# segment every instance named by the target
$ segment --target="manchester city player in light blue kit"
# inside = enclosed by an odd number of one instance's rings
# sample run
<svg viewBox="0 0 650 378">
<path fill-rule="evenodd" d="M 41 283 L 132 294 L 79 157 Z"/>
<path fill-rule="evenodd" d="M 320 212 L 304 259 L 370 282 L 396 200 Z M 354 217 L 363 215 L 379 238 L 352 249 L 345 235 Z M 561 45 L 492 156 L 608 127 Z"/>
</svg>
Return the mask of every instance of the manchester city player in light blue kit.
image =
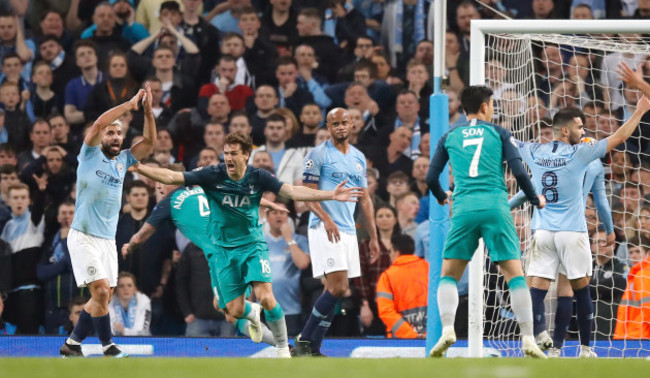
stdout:
<svg viewBox="0 0 650 378">
<path fill-rule="evenodd" d="M 535 335 L 545 331 L 544 300 L 551 282 L 562 272 L 569 280 L 577 301 L 577 315 L 581 344 L 580 357 L 597 357 L 589 345 L 593 318 L 593 304 L 591 300 L 588 286 L 592 273 L 592 259 L 584 209 L 583 182 L 588 165 L 593 161 L 603 157 L 617 146 L 625 142 L 635 130 L 641 118 L 650 108 L 650 103 L 645 96 L 639 100 L 635 111 L 629 120 L 611 136 L 596 143 L 579 143 L 585 132 L 583 125 L 584 116 L 580 110 L 575 108 L 562 109 L 553 118 L 554 141 L 546 144 L 513 142 L 517 145 L 522 158 L 533 172 L 533 182 L 537 191 L 546 197 L 547 205 L 542 209 L 536 209 L 533 216 L 531 228 L 534 232 L 533 246 L 528 263 L 527 275 L 531 278 L 531 293 L 533 308 Z"/>
<path fill-rule="evenodd" d="M 86 304 L 71 335 L 60 349 L 60 354 L 64 356 L 82 356 L 81 343 L 94 329 L 103 346 L 104 356 L 127 357 L 112 341 L 108 306 L 113 289 L 117 285 L 118 267 L 115 237 L 119 213 L 121 208 L 124 177 L 129 167 L 151 154 L 156 137 L 156 129 L 152 106 L 152 97 L 151 90 L 147 84 L 146 90 L 140 90 L 131 100 L 105 112 L 96 120 L 86 135 L 78 157 L 76 192 L 76 210 L 67 241 L 75 278 L 79 287 L 88 286 L 92 297 Z M 145 117 L 143 139 L 130 149 L 121 150 L 124 136 L 121 123 L 117 119 L 126 112 L 137 110 L 138 104 L 143 99 Z"/>
<path fill-rule="evenodd" d="M 360 265 L 354 213 L 355 203 L 337 203 L 333 201 L 325 201 L 321 203 L 310 203 L 306 204 L 311 212 L 308 234 L 313 273 L 314 278 L 326 277 L 326 289 L 318 299 L 300 335 L 296 337 L 294 352 L 296 356 L 319 356 L 323 338 L 331 323 L 338 300 L 343 297 L 349 288 L 348 279 L 361 276 Z M 324 190 L 331 190 L 347 179 L 347 185 L 363 187 L 363 195 L 360 199 L 360 205 L 366 220 L 366 229 L 370 238 L 370 253 L 372 262 L 376 261 L 379 251 L 373 205 L 367 190 L 366 167 L 366 157 L 358 150 L 349 144 L 348 137 L 352 125 L 348 111 L 342 108 L 335 108 L 327 114 L 327 126 L 332 138 L 315 148 L 305 157 L 304 166 L 303 185 Z"/>
</svg>

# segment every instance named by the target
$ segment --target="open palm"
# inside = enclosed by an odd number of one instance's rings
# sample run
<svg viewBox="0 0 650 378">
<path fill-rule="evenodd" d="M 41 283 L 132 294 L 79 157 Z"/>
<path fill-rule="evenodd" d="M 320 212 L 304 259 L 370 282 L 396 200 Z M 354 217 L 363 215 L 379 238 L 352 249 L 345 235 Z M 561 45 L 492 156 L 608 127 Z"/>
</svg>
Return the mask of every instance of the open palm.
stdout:
<svg viewBox="0 0 650 378">
<path fill-rule="evenodd" d="M 343 186 L 347 183 L 347 180 L 337 185 L 334 191 L 333 199 L 338 201 L 347 202 L 345 201 L 352 202 L 357 202 L 359 197 L 360 197 L 364 194 L 359 187 L 349 187 L 347 188 Z"/>
</svg>

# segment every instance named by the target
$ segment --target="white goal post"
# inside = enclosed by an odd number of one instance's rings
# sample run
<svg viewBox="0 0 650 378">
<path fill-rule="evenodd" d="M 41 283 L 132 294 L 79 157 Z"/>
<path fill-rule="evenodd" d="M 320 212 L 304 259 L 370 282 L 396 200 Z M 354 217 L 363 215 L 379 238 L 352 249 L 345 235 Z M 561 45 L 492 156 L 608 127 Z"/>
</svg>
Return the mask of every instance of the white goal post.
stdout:
<svg viewBox="0 0 650 378">
<path fill-rule="evenodd" d="M 486 39 L 487 35 L 554 35 L 563 36 L 594 34 L 625 34 L 629 33 L 650 34 L 650 23 L 646 20 L 474 20 L 471 22 L 470 79 L 470 85 L 484 85 L 486 81 L 486 58 L 487 52 Z M 485 310 L 484 287 L 485 255 L 482 244 L 470 263 L 469 278 L 469 292 L 468 357 L 483 357 L 484 351 L 484 316 Z M 533 71 L 533 58 L 531 52 L 530 63 L 523 60 L 523 65 L 530 64 Z M 538 127 L 536 124 L 530 127 Z"/>
</svg>

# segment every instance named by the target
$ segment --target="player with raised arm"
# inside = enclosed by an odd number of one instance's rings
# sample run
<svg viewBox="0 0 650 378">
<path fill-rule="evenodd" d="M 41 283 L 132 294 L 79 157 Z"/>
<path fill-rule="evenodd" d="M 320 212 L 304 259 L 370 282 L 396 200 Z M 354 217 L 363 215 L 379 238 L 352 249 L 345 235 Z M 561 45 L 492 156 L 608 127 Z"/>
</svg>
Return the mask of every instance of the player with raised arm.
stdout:
<svg viewBox="0 0 650 378">
<path fill-rule="evenodd" d="M 139 165 L 137 169 L 138 173 L 163 184 L 174 185 L 201 186 L 208 200 L 210 211 L 210 236 L 217 249 L 216 268 L 223 299 L 230 315 L 238 319 L 244 318 L 250 320 L 252 324 L 260 324 L 260 305 L 247 303 L 244 298 L 247 287 L 252 284 L 256 297 L 264 308 L 266 320 L 275 338 L 279 357 L 290 357 L 286 326 L 282 309 L 273 296 L 269 255 L 259 220 L 258 209 L 263 192 L 270 191 L 298 201 L 320 201 L 324 200 L 355 201 L 362 194 L 357 187 L 344 187 L 345 181 L 331 191 L 314 190 L 306 187 L 284 184 L 266 170 L 246 166 L 252 149 L 252 140 L 247 136 L 237 133 L 231 133 L 226 138 L 224 148 L 224 163 L 217 166 L 210 166 L 194 172 L 175 172 L 170 170 Z M 250 330 L 259 333 L 262 329 Z"/>
<path fill-rule="evenodd" d="M 181 232 L 204 252 L 209 269 L 212 289 L 215 296 L 214 307 L 223 310 L 226 314 L 226 319 L 244 334 L 250 337 L 254 335 L 262 339 L 253 339 L 254 342 L 263 342 L 275 346 L 275 341 L 270 330 L 263 325 L 252 324 L 246 319 L 236 319 L 228 314 L 219 285 L 216 259 L 217 251 L 215 245 L 209 237 L 210 215 L 210 206 L 202 188 L 198 186 L 189 187 L 157 183 L 157 189 L 164 197 L 155 207 L 152 213 L 138 232 L 133 235 L 129 242 L 122 246 L 122 253 L 124 257 L 135 251 L 153 235 L 160 226 L 167 222 L 172 222 Z M 285 207 L 277 207 L 274 203 L 262 198 L 259 205 L 281 211 L 286 211 Z M 185 169 L 179 164 L 172 164 L 169 169 L 181 172 Z M 250 332 L 249 327 L 263 327 L 263 332 Z"/>
<path fill-rule="evenodd" d="M 581 346 L 579 357 L 593 358 L 597 356 L 590 346 L 590 342 L 593 319 L 593 304 L 588 287 L 592 274 L 592 259 L 585 215 L 585 205 L 582 187 L 587 169 L 591 162 L 603 157 L 617 146 L 625 142 L 635 130 L 642 117 L 650 108 L 650 102 L 644 97 L 637 102 L 636 109 L 628 121 L 612 135 L 595 143 L 579 143 L 584 134 L 583 112 L 576 108 L 561 109 L 553 118 L 553 126 L 554 141 L 546 144 L 516 142 L 522 157 L 531 170 L 536 189 L 546 197 L 547 204 L 546 208 L 534 211 L 531 228 L 534 232 L 533 239 L 533 247 L 528 261 L 527 276 L 531 277 L 531 290 L 535 327 L 535 334 L 540 335 L 546 330 L 544 300 L 551 281 L 560 273 L 567 276 L 576 299 L 577 316 Z"/>
<path fill-rule="evenodd" d="M 444 247 L 441 277 L 437 293 L 438 305 L 443 328 L 441 337 L 429 354 L 433 357 L 442 357 L 446 351 L 456 340 L 454 322 L 458 305 L 458 294 L 457 283 L 478 245 L 479 238 L 483 238 L 493 262 L 497 263 L 507 282 L 510 291 L 511 305 L 521 331 L 523 344 L 522 349 L 525 355 L 537 358 L 547 358 L 535 343 L 533 332 L 533 322 L 531 298 L 523 273 L 519 244 L 513 220 L 508 207 L 508 194 L 504 178 L 504 160 L 508 164 L 519 185 L 524 191 L 528 200 L 539 209 L 545 206 L 544 197 L 536 195 L 510 132 L 490 122 L 494 112 L 493 91 L 485 86 L 469 86 L 461 94 L 461 104 L 467 115 L 467 120 L 447 132 L 438 142 L 427 176 L 427 185 L 440 204 L 447 204 L 450 193 L 444 192 L 439 182 L 439 176 L 448 161 L 454 174 L 454 187 L 451 225 Z"/>
<path fill-rule="evenodd" d="M 325 277 L 326 282 L 323 294 L 317 299 L 313 309 L 300 335 L 296 336 L 295 356 L 322 356 L 320 349 L 323 339 L 332 321 L 336 304 L 349 290 L 349 278 L 359 277 L 361 273 L 354 212 L 356 204 L 325 201 L 321 203 L 307 203 L 310 213 L 308 236 L 314 278 Z M 367 221 L 366 229 L 370 237 L 370 253 L 372 262 L 377 261 L 379 250 L 376 227 L 374 221 L 374 209 L 367 187 L 365 155 L 350 144 L 348 139 L 352 125 L 348 111 L 342 108 L 336 108 L 327 113 L 327 127 L 331 135 L 331 139 L 314 148 L 304 159 L 304 168 L 303 183 L 306 187 L 331 190 L 347 180 L 348 186 L 357 186 L 363 188 L 363 195 L 360 200 L 361 209 Z"/>
<path fill-rule="evenodd" d="M 559 273 L 557 280 L 557 305 L 555 314 L 553 338 L 544 330 L 535 335 L 538 346 L 544 351 L 548 350 L 548 357 L 560 357 L 563 344 L 566 336 L 573 311 L 573 300 L 574 294 L 570 282 L 564 274 Z M 615 241 L 615 236 L 610 204 L 607 198 L 605 184 L 604 169 L 601 161 L 597 159 L 588 164 L 583 183 L 583 197 L 585 208 L 588 195 L 591 191 L 598 215 L 604 226 L 607 236 L 607 246 L 612 245 Z M 525 194 L 521 191 L 509 201 L 511 209 L 515 208 L 523 204 L 525 198 Z M 596 140 L 585 136 L 580 142 L 595 144 Z"/>
<path fill-rule="evenodd" d="M 115 238 L 120 209 L 124 178 L 128 168 L 151 154 L 156 140 L 156 131 L 155 120 L 152 109 L 152 97 L 151 90 L 147 84 L 146 90 L 141 90 L 129 101 L 107 111 L 98 118 L 87 132 L 78 157 L 76 192 L 76 208 L 74 218 L 67 241 L 75 278 L 79 287 L 88 286 L 92 297 L 86 304 L 72 333 L 60 349 L 60 354 L 67 357 L 82 356 L 81 343 L 94 330 L 102 343 L 104 356 L 127 357 L 112 341 L 108 305 L 114 288 L 117 284 L 118 268 Z M 121 150 L 124 136 L 121 123 L 117 119 L 126 112 L 137 110 L 138 104 L 142 99 L 145 117 L 143 139 L 130 149 Z"/>
</svg>

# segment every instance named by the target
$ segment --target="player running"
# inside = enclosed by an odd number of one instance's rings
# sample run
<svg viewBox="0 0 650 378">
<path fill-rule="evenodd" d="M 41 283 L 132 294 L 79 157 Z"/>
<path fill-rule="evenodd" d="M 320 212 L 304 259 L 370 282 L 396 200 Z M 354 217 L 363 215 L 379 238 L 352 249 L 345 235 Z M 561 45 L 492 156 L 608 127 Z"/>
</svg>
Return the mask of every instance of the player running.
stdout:
<svg viewBox="0 0 650 378">
<path fill-rule="evenodd" d="M 201 187 L 196 186 L 192 188 L 174 185 L 166 185 L 157 183 L 157 189 L 164 197 L 155 207 L 152 213 L 138 232 L 134 234 L 128 243 L 122 246 L 122 253 L 124 257 L 136 250 L 152 236 L 160 226 L 166 222 L 172 222 L 180 230 L 182 234 L 203 250 L 209 267 L 212 289 L 215 296 L 214 308 L 225 310 L 227 320 L 248 337 L 255 336 L 254 342 L 263 342 L 275 346 L 275 341 L 271 332 L 264 324 L 251 324 L 247 319 L 236 319 L 229 315 L 218 285 L 217 265 L 215 260 L 217 251 L 209 236 L 210 214 L 209 203 Z M 262 197 L 260 205 L 282 211 L 287 211 Z M 174 164 L 169 169 L 180 172 L 184 171 L 182 165 Z M 250 332 L 249 327 L 254 327 L 254 331 Z M 260 306 L 249 302 L 251 306 Z M 263 327 L 262 333 L 258 330 Z"/>
<path fill-rule="evenodd" d="M 537 358 L 547 358 L 535 343 L 533 332 L 533 319 L 530 293 L 523 274 L 519 244 L 513 220 L 508 207 L 508 194 L 504 179 L 504 162 L 505 160 L 530 203 L 542 209 L 545 204 L 544 198 L 536 194 L 509 132 L 502 128 L 489 122 L 494 114 L 493 91 L 485 86 L 469 86 L 462 92 L 461 103 L 467 114 L 467 120 L 447 132 L 439 141 L 427 175 L 427 184 L 433 194 L 441 205 L 448 203 L 448 193 L 444 193 L 438 179 L 448 160 L 454 173 L 454 187 L 451 226 L 444 246 L 442 272 L 437 294 L 438 305 L 443 328 L 441 337 L 429 354 L 433 357 L 442 357 L 446 351 L 456 340 L 454 323 L 458 302 L 457 283 L 478 245 L 479 238 L 483 238 L 493 262 L 497 263 L 507 282 L 510 291 L 511 305 L 520 327 L 523 343 L 522 348 L 525 355 Z"/>
<path fill-rule="evenodd" d="M 584 210 L 585 206 L 582 188 L 586 170 L 591 162 L 604 156 L 629 138 L 636 128 L 642 117 L 650 108 L 650 103 L 644 95 L 637 103 L 636 109 L 628 121 L 612 135 L 595 143 L 579 143 L 584 134 L 583 114 L 578 108 L 566 108 L 559 111 L 553 118 L 554 141 L 546 144 L 516 142 L 523 159 L 531 169 L 536 190 L 544 195 L 548 205 L 543 209 L 534 211 L 531 228 L 534 232 L 532 252 L 528 263 L 527 276 L 531 277 L 531 291 L 536 335 L 545 331 L 544 300 L 551 281 L 561 273 L 568 278 L 576 299 L 577 317 L 581 345 L 579 357 L 593 358 L 597 356 L 590 346 L 590 342 L 593 318 L 593 304 L 588 287 L 592 273 L 592 258 Z"/>
<path fill-rule="evenodd" d="M 151 90 L 147 84 L 146 90 L 141 90 L 129 101 L 111 109 L 102 114 L 88 131 L 78 157 L 79 165 L 77 169 L 76 196 L 76 208 L 74 218 L 67 241 L 75 279 L 79 287 L 87 286 L 92 296 L 82 310 L 78 322 L 70 336 L 60 349 L 60 354 L 66 357 L 82 357 L 81 342 L 94 330 L 101 342 L 105 356 L 120 357 L 128 357 L 112 341 L 108 306 L 114 288 L 117 284 L 118 268 L 115 237 L 120 209 L 124 178 L 128 168 L 151 154 L 156 138 L 156 129 L 152 106 Z M 138 104 L 143 99 L 145 117 L 143 139 L 130 149 L 120 151 L 124 137 L 121 123 L 117 119 L 126 112 L 137 110 Z"/>
<path fill-rule="evenodd" d="M 357 187 L 344 187 L 345 180 L 332 191 L 322 191 L 282 183 L 273 175 L 265 170 L 251 167 L 246 165 L 253 146 L 250 137 L 237 133 L 232 133 L 226 137 L 224 149 L 224 164 L 206 167 L 194 172 L 176 172 L 165 169 L 139 165 L 138 173 L 164 184 L 173 185 L 198 185 L 202 187 L 209 202 L 211 238 L 217 249 L 216 267 L 223 300 L 226 304 L 229 314 L 238 319 L 246 318 L 254 324 L 259 324 L 260 312 L 256 307 L 246 303 L 244 297 L 248 285 L 252 284 L 256 297 L 264 308 L 266 320 L 274 336 L 279 357 L 290 357 L 286 326 L 282 309 L 273 296 L 271 284 L 271 271 L 268 250 L 258 218 L 258 210 L 262 194 L 267 190 L 298 201 L 318 201 L 325 200 L 354 201 L 362 194 Z"/>
<path fill-rule="evenodd" d="M 313 202 L 305 205 L 311 210 L 308 235 L 313 274 L 315 278 L 326 277 L 325 290 L 317 300 L 301 334 L 297 336 L 294 352 L 295 356 L 322 356 L 320 349 L 323 338 L 331 323 L 338 300 L 344 296 L 349 289 L 349 278 L 359 277 L 361 273 L 354 212 L 355 204 L 328 201 L 320 203 Z M 348 138 L 352 125 L 348 111 L 342 108 L 335 108 L 327 114 L 327 126 L 332 138 L 315 148 L 305 157 L 303 181 L 304 185 L 316 189 L 332 190 L 346 180 L 350 186 L 363 187 L 363 194 L 360 203 L 366 221 L 366 229 L 370 237 L 370 255 L 373 263 L 378 257 L 379 249 L 372 201 L 367 190 L 366 167 L 366 157 L 357 149 L 349 144 Z"/>
</svg>

